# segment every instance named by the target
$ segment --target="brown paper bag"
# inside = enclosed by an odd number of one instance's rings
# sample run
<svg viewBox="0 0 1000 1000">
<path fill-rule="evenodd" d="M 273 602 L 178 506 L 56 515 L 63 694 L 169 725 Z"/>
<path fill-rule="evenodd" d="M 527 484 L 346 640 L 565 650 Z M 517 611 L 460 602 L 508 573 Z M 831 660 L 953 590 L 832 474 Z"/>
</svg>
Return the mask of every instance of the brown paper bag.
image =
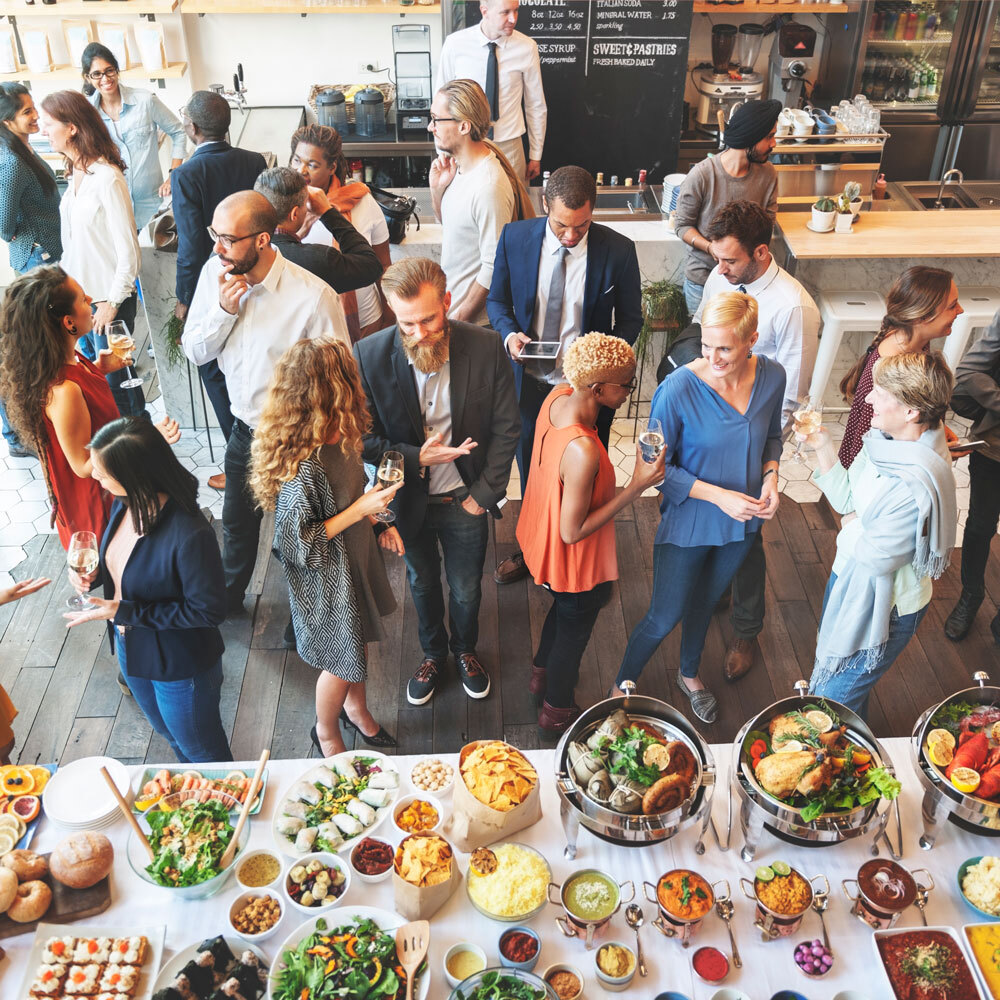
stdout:
<svg viewBox="0 0 1000 1000">
<path fill-rule="evenodd" d="M 483 803 L 470 792 L 464 781 L 461 771 L 461 765 L 469 754 L 482 743 L 496 741 L 475 741 L 462 748 L 453 792 L 452 813 L 444 825 L 444 829 L 457 849 L 465 853 L 470 853 L 477 848 L 494 843 L 534 824 L 541 818 L 539 779 L 524 801 L 505 812 L 493 809 Z"/>
<path fill-rule="evenodd" d="M 394 905 L 396 912 L 409 921 L 429 919 L 444 905 L 460 884 L 462 876 L 453 847 L 449 844 L 452 849 L 451 874 L 449 879 L 436 885 L 424 887 L 417 886 L 402 878 L 397 871 L 394 863 L 392 877 L 394 892 Z M 446 843 L 446 839 L 435 834 L 411 834 L 400 841 L 400 846 L 413 836 L 435 836 Z"/>
</svg>

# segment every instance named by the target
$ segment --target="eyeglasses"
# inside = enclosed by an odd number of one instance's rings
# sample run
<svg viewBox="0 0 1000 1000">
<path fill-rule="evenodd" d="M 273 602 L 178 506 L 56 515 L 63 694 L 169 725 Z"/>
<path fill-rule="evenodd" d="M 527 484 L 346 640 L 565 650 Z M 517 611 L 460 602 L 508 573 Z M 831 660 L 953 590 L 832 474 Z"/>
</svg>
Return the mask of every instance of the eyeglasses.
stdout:
<svg viewBox="0 0 1000 1000">
<path fill-rule="evenodd" d="M 113 67 L 109 67 L 103 71 L 95 71 L 87 74 L 87 78 L 96 84 L 106 77 L 109 81 L 115 79 L 119 76 L 119 70 Z"/>
<path fill-rule="evenodd" d="M 219 234 L 210 225 L 206 230 L 213 242 L 219 242 L 226 250 L 231 250 L 235 244 L 254 237 L 261 234 L 264 231 L 259 231 L 243 236 L 236 236 L 225 234 Z"/>
<path fill-rule="evenodd" d="M 629 392 L 634 391 L 638 384 L 637 377 L 633 377 L 629 383 L 624 384 L 620 383 L 602 382 L 595 382 L 589 387 L 593 388 L 598 385 L 604 384 L 605 385 L 613 385 L 625 389 Z"/>
<path fill-rule="evenodd" d="M 430 114 L 429 119 L 429 124 L 435 126 L 440 122 L 456 122 L 460 120 L 453 117 L 436 117 Z"/>
</svg>

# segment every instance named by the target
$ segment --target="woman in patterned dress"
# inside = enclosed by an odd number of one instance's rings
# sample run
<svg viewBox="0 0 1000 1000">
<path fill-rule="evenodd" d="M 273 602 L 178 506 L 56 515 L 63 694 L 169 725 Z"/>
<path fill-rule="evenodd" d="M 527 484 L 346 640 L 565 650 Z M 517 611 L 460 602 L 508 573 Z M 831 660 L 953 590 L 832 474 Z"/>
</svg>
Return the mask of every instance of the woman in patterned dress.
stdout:
<svg viewBox="0 0 1000 1000">
<path fill-rule="evenodd" d="M 253 442 L 251 488 L 262 508 L 275 510 L 274 550 L 285 568 L 298 652 L 302 659 L 319 670 L 316 692 L 317 723 L 310 734 L 318 750 L 327 757 L 345 750 L 338 718 L 374 747 L 395 746 L 395 740 L 373 719 L 366 704 L 367 644 L 384 637 L 380 620 L 396 608 L 378 545 L 402 555 L 403 547 L 397 530 L 390 526 L 377 537 L 372 515 L 385 510 L 399 486 L 367 491 L 361 456 L 362 438 L 370 423 L 355 363 L 348 347 L 330 338 L 296 343 L 279 361 Z"/>
</svg>

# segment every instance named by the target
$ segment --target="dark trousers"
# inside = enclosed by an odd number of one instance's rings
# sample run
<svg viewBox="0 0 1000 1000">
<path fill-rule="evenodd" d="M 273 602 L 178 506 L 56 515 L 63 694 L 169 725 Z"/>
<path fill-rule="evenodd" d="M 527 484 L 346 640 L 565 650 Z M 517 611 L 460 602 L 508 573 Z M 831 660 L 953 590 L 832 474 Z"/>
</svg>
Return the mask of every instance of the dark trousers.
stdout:
<svg viewBox="0 0 1000 1000">
<path fill-rule="evenodd" d="M 142 386 L 129 389 L 122 389 L 120 384 L 129 377 L 124 369 L 107 375 L 106 378 L 121 416 L 145 415 L 145 400 Z M 82 354 L 92 361 L 96 359 L 98 352 L 108 347 L 106 336 L 97 334 L 92 331 L 79 339 L 78 348 Z M 130 333 L 134 333 L 137 308 L 137 295 L 135 291 L 120 305 L 115 318 L 124 322 Z"/>
<path fill-rule="evenodd" d="M 232 433 L 234 418 L 231 411 L 230 400 L 224 376 L 215 359 L 198 366 L 199 374 L 225 439 L 228 442 Z"/>
<path fill-rule="evenodd" d="M 1000 463 L 984 456 L 974 451 L 969 457 L 970 489 L 970 503 L 962 547 L 961 574 L 962 588 L 981 600 L 986 592 L 984 578 L 992 540 L 995 536 L 1000 518 Z"/>
<path fill-rule="evenodd" d="M 732 581 L 732 610 L 730 618 L 736 637 L 746 639 L 753 639 L 762 631 L 765 611 L 765 595 L 766 563 L 761 530 L 753 534 L 753 542 L 743 562 Z"/>
<path fill-rule="evenodd" d="M 534 665 L 546 669 L 546 700 L 552 707 L 567 708 L 573 704 L 573 696 L 578 679 L 581 659 L 590 638 L 600 610 L 609 599 L 612 583 L 603 582 L 591 590 L 579 593 L 558 592 L 549 589 L 554 601 L 544 621 L 538 648 L 534 658 Z"/>
<path fill-rule="evenodd" d="M 478 636 L 478 617 L 481 600 L 481 581 L 488 539 L 488 519 L 486 514 L 477 516 L 467 513 L 457 498 L 448 503 L 429 502 L 420 531 L 403 539 L 408 579 L 418 619 L 419 637 L 424 655 L 442 664 L 446 660 L 449 648 L 455 655 L 475 652 Z M 442 551 L 449 592 L 448 605 L 450 640 L 444 624 L 444 602 L 441 581 L 441 555 Z"/>
<path fill-rule="evenodd" d="M 252 429 L 240 420 L 234 420 L 231 434 L 227 442 L 224 463 L 226 482 L 223 504 L 223 559 L 228 603 L 231 609 L 242 602 L 254 569 L 259 540 L 262 513 L 252 498 L 247 481 L 251 462 Z"/>
<path fill-rule="evenodd" d="M 644 667 L 662 641 L 678 623 L 682 624 L 680 671 L 683 676 L 694 679 L 697 675 L 705 639 L 714 608 L 749 551 L 754 535 L 719 546 L 708 545 L 685 547 L 664 543 L 654 545 L 653 591 L 649 611 L 632 631 L 615 683 L 618 687 L 626 680 L 636 681 Z"/>
</svg>

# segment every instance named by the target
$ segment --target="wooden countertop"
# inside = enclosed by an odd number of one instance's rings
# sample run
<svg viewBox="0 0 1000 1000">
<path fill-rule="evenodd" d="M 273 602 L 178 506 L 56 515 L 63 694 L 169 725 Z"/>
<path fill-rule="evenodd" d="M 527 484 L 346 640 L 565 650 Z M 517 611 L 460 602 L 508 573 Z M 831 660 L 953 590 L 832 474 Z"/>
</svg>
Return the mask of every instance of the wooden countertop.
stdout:
<svg viewBox="0 0 1000 1000">
<path fill-rule="evenodd" d="M 779 212 L 776 219 L 790 253 L 798 260 L 815 259 L 999 257 L 1000 253 L 1000 211 L 971 209 L 948 211 L 863 211 L 851 234 L 815 233 L 805 227 L 811 216 L 811 212 Z"/>
</svg>

